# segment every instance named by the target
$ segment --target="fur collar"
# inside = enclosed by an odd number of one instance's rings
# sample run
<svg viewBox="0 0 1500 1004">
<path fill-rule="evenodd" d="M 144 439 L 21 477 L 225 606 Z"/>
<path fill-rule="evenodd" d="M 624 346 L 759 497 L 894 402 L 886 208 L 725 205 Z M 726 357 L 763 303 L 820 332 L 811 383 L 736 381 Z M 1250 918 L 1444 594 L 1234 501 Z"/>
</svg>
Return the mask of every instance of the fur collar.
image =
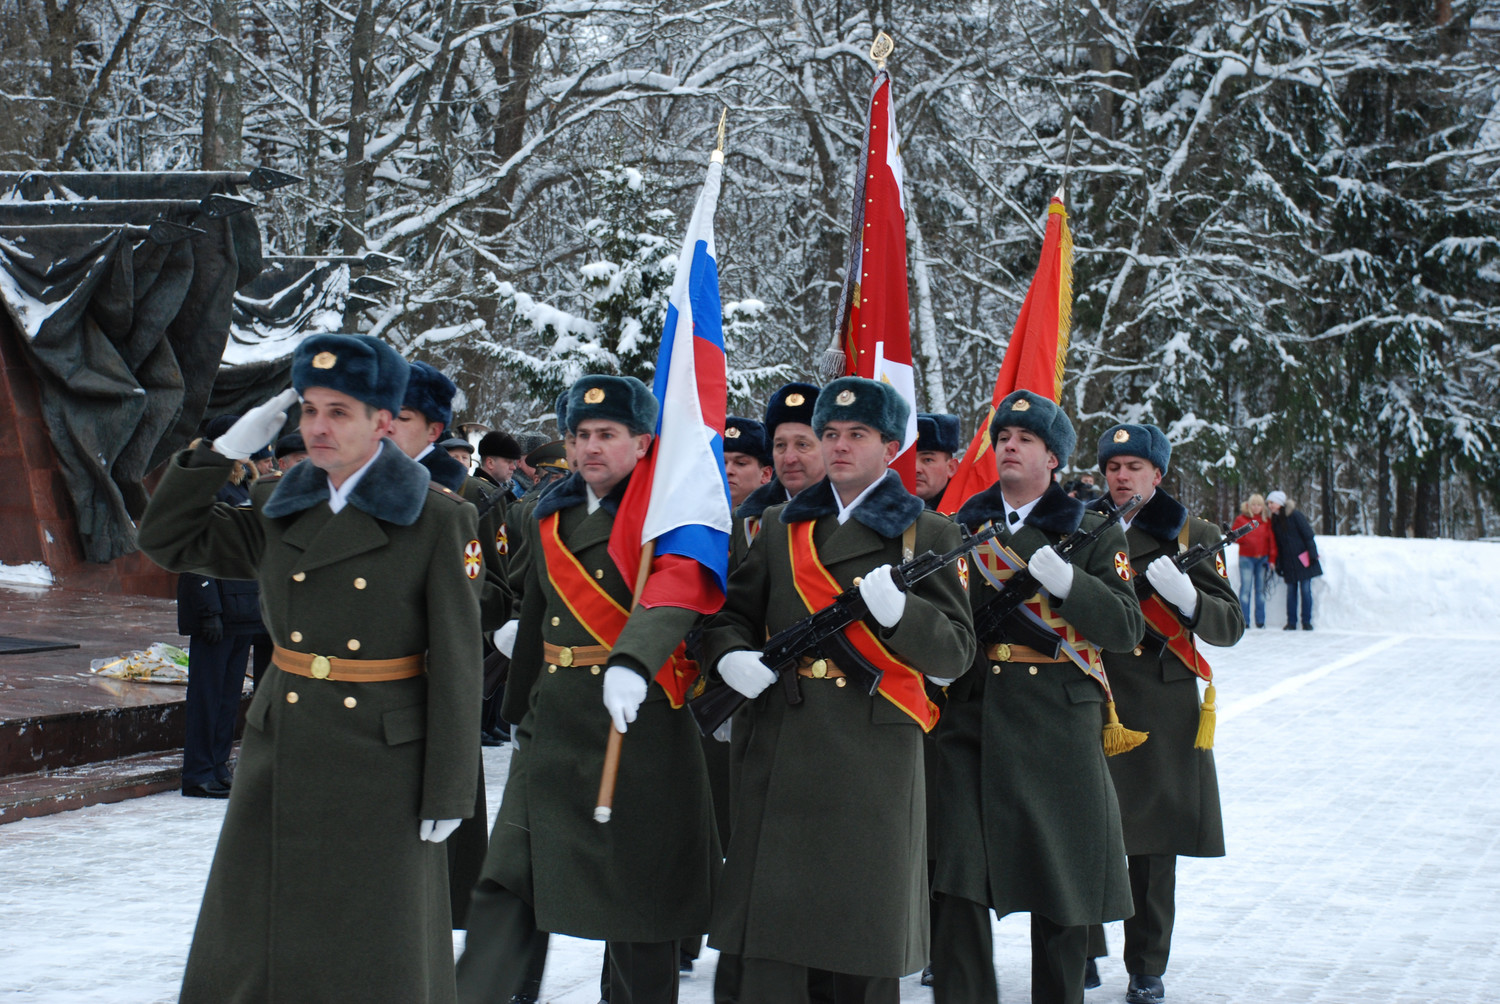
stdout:
<svg viewBox="0 0 1500 1004">
<path fill-rule="evenodd" d="M 355 486 L 348 499 L 349 504 L 378 519 L 398 525 L 409 526 L 416 522 L 425 504 L 431 480 L 427 470 L 409 458 L 391 443 L 382 443 L 379 454 Z M 301 461 L 282 477 L 262 510 L 268 518 L 281 518 L 301 512 L 328 500 L 330 492 L 327 474 L 308 461 Z"/>
<path fill-rule="evenodd" d="M 898 537 L 924 512 L 923 501 L 906 491 L 895 471 L 887 470 L 878 486 L 852 512 L 850 518 L 888 539 Z M 803 491 L 783 507 L 779 519 L 784 524 L 813 520 L 839 512 L 831 483 L 826 479 Z"/>
<path fill-rule="evenodd" d="M 1049 486 L 1024 521 L 1025 525 L 1058 535 L 1066 535 L 1078 528 L 1085 511 L 1084 503 L 1068 495 L 1055 481 Z M 996 521 L 1003 524 L 1006 517 L 1001 487 L 998 483 L 967 499 L 956 515 L 957 522 L 971 530 L 977 529 L 987 522 Z"/>
<path fill-rule="evenodd" d="M 460 494 L 468 476 L 468 471 L 464 464 L 456 460 L 445 450 L 434 448 L 421 457 L 417 462 L 429 472 L 432 481 L 440 486 L 445 487 L 456 494 Z"/>
<path fill-rule="evenodd" d="M 1130 526 L 1157 540 L 1169 543 L 1175 542 L 1187 520 L 1186 508 L 1173 497 L 1158 488 L 1132 520 Z M 1107 494 L 1089 504 L 1089 510 L 1107 515 L 1115 509 L 1111 497 Z"/>
<path fill-rule="evenodd" d="M 539 520 L 561 510 L 575 505 L 586 504 L 589 488 L 579 472 L 573 472 L 550 488 L 538 498 L 532 514 Z M 600 499 L 600 505 L 613 516 L 617 514 L 618 508 L 630 480 L 628 474 L 608 495 Z"/>
<path fill-rule="evenodd" d="M 787 502 L 787 493 L 777 477 L 773 476 L 769 482 L 756 488 L 734 512 L 734 517 L 739 519 L 760 517 L 769 507 Z"/>
</svg>

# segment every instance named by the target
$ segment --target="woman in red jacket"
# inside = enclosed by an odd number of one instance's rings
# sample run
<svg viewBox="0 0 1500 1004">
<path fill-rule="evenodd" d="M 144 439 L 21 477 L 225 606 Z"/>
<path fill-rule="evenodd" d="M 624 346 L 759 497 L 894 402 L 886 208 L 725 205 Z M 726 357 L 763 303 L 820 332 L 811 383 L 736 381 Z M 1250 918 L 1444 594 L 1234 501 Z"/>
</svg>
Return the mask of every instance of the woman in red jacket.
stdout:
<svg viewBox="0 0 1500 1004">
<path fill-rule="evenodd" d="M 1276 542 L 1265 512 L 1265 499 L 1257 493 L 1252 495 L 1241 505 L 1241 515 L 1235 520 L 1232 529 L 1237 529 L 1249 523 L 1254 528 L 1238 541 L 1239 557 L 1239 597 L 1246 625 L 1251 623 L 1251 596 L 1254 601 L 1254 623 L 1257 628 L 1263 628 L 1265 623 L 1265 594 L 1268 583 L 1269 569 L 1274 566 L 1277 557 Z"/>
</svg>

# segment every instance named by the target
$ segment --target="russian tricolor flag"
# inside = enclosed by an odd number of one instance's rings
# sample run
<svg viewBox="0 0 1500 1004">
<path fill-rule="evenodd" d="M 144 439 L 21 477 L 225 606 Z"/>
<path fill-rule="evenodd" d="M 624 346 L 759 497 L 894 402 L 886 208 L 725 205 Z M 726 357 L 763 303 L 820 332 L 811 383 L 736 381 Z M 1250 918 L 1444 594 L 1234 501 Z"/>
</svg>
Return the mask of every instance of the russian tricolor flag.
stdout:
<svg viewBox="0 0 1500 1004">
<path fill-rule="evenodd" d="M 721 608 L 726 590 L 731 512 L 723 452 L 723 437 L 726 408 L 726 361 L 712 222 L 723 176 L 722 153 L 715 152 L 686 234 L 678 261 L 656 368 L 653 391 L 660 405 L 655 439 L 647 456 L 636 466 L 615 520 L 609 551 L 628 582 L 636 581 L 644 544 L 654 541 L 652 570 L 638 601 L 643 606 L 678 606 L 709 614 Z"/>
</svg>

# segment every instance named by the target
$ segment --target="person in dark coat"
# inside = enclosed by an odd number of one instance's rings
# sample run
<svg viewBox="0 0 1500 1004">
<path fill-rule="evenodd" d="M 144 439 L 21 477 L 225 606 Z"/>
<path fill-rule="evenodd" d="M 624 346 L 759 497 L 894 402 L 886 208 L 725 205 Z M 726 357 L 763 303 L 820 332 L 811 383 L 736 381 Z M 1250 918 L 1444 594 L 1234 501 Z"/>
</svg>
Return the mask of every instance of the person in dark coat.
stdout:
<svg viewBox="0 0 1500 1004">
<path fill-rule="evenodd" d="M 1277 553 L 1276 569 L 1287 585 L 1287 620 L 1284 630 L 1297 630 L 1300 604 L 1300 622 L 1303 630 L 1313 631 L 1312 579 L 1323 574 L 1312 527 L 1304 514 L 1296 510 L 1295 503 L 1280 490 L 1269 492 L 1266 500 Z"/>
<path fill-rule="evenodd" d="M 445 841 L 474 807 L 478 746 L 480 550 L 473 507 L 437 485 L 385 437 L 405 389 L 408 367 L 395 350 L 369 335 L 316 334 L 293 350 L 291 390 L 250 411 L 223 436 L 173 457 L 139 524 L 140 549 L 168 570 L 259 581 L 266 627 L 278 647 L 248 712 L 240 760 L 183 977 L 182 1002 L 359 1000 L 448 1003 L 455 995 Z M 250 510 L 220 505 L 212 500 L 238 460 L 271 439 L 299 394 L 310 462 L 254 486 Z"/>
<path fill-rule="evenodd" d="M 1032 648 L 1013 635 L 985 645 L 972 670 L 948 688 L 944 727 L 937 740 L 941 822 L 935 880 L 934 993 L 939 1004 L 997 1004 L 990 914 L 1031 913 L 1031 1000 L 1039 1004 L 1082 1004 L 1089 926 L 1128 917 L 1132 908 L 1119 810 L 1102 740 L 1125 736 L 1114 716 L 1100 651 L 1128 651 L 1141 642 L 1144 625 L 1133 587 L 1124 531 L 1112 526 L 1065 562 L 1053 546 L 1077 529 L 1094 530 L 1102 520 L 1054 483 L 1052 473 L 1071 453 L 1077 440 L 1070 421 L 1052 401 L 1021 389 L 1001 400 L 990 428 L 999 483 L 965 501 L 955 518 L 972 533 L 992 524 L 1001 529 L 995 545 L 982 547 L 968 593 L 976 612 L 993 599 L 1018 562 L 1023 562 L 1041 586 L 1026 603 L 1028 622 L 1059 635 L 1049 651 Z"/>
<path fill-rule="evenodd" d="M 265 634 L 260 615 L 258 587 L 254 581 L 218 579 L 186 572 L 178 577 L 178 632 L 189 637 L 189 677 L 184 709 L 185 727 L 182 793 L 190 797 L 229 798 L 231 781 L 230 758 L 251 645 Z M 217 491 L 217 502 L 238 508 L 250 506 L 250 486 L 256 475 L 246 461 L 236 461 L 230 480 Z M 220 416 L 204 430 L 208 439 L 227 431 L 239 416 Z"/>
<path fill-rule="evenodd" d="M 1199 641 L 1225 648 L 1240 641 L 1246 624 L 1221 554 L 1183 573 L 1171 559 L 1184 548 L 1215 545 L 1223 536 L 1213 523 L 1188 516 L 1185 507 L 1158 486 L 1169 469 L 1172 448 L 1164 433 L 1154 425 L 1118 424 L 1106 430 L 1098 442 L 1098 460 L 1110 493 L 1089 507 L 1104 514 L 1138 494 L 1144 501 L 1125 527 L 1130 564 L 1149 586 L 1142 606 L 1149 613 L 1147 638 L 1130 652 L 1104 652 L 1104 662 L 1120 714 L 1149 736 L 1147 743 L 1107 760 L 1118 797 L 1135 914 L 1125 921 L 1124 961 L 1129 978 L 1126 1004 L 1161 1004 L 1175 918 L 1176 857 L 1218 857 L 1224 854 L 1223 825 L 1211 739 L 1201 734 L 1200 719 L 1212 713 L 1213 693 L 1206 694 L 1200 709 L 1199 679 L 1211 685 L 1212 673 L 1197 646 Z"/>
</svg>

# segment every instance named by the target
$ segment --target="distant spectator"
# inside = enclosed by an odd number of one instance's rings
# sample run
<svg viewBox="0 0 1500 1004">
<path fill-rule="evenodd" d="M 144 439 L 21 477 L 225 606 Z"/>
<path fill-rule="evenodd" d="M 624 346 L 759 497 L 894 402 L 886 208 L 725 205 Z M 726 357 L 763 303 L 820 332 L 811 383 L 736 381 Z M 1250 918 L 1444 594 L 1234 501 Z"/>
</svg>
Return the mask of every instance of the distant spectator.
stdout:
<svg viewBox="0 0 1500 1004">
<path fill-rule="evenodd" d="M 538 433 L 526 433 L 515 437 L 521 454 L 512 476 L 512 492 L 516 498 L 522 497 L 535 487 L 537 479 L 535 467 L 530 461 L 529 454 L 549 442 L 548 436 Z"/>
<path fill-rule="evenodd" d="M 514 473 L 522 457 L 520 446 L 514 437 L 502 431 L 492 431 L 484 435 L 477 446 L 481 464 L 476 476 L 489 481 L 504 491 L 511 487 Z"/>
<path fill-rule="evenodd" d="M 1252 623 L 1252 597 L 1255 627 L 1265 627 L 1265 595 L 1271 565 L 1275 563 L 1277 554 L 1276 540 L 1265 512 L 1265 499 L 1258 493 L 1254 493 L 1241 506 L 1241 513 L 1234 522 L 1231 529 L 1236 530 L 1248 524 L 1254 527 L 1238 541 L 1239 563 L 1239 597 L 1246 625 Z"/>
<path fill-rule="evenodd" d="M 1063 489 L 1068 495 L 1086 503 L 1100 497 L 1101 492 L 1092 473 L 1084 473 L 1074 480 L 1063 485 Z"/>
<path fill-rule="evenodd" d="M 282 436 L 276 441 L 274 453 L 277 467 L 280 471 L 286 471 L 308 456 L 304 441 L 300 432 L 293 432 Z"/>
<path fill-rule="evenodd" d="M 1274 536 L 1278 572 L 1287 583 L 1287 622 L 1283 630 L 1297 630 L 1300 596 L 1301 626 L 1303 630 L 1313 630 L 1311 580 L 1322 575 L 1313 531 L 1309 522 L 1285 493 L 1278 490 L 1268 494 L 1266 503 L 1271 515 L 1271 526 Z"/>
<path fill-rule="evenodd" d="M 474 447 L 465 436 L 450 430 L 444 430 L 437 444 L 438 448 L 446 450 L 452 458 L 463 464 L 466 471 L 471 470 Z"/>
<path fill-rule="evenodd" d="M 273 473 L 276 469 L 275 459 L 272 450 L 267 447 L 252 454 L 249 459 L 253 461 L 256 469 L 257 477 L 262 477 Z"/>
</svg>

